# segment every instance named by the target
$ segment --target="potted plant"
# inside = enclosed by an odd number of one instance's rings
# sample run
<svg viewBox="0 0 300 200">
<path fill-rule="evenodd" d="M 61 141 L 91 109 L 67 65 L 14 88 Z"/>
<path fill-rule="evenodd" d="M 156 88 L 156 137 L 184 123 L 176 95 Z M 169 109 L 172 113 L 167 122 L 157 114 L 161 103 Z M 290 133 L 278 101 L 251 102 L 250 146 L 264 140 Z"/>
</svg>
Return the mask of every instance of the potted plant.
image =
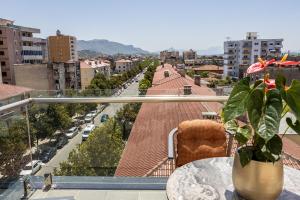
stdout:
<svg viewBox="0 0 300 200">
<path fill-rule="evenodd" d="M 282 149 L 282 136 L 278 135 L 281 118 L 285 116 L 286 113 L 293 112 L 297 120 L 293 122 L 291 118 L 287 117 L 286 122 L 288 126 L 298 133 L 300 133 L 300 81 L 294 79 L 289 87 L 286 84 L 286 80 L 284 76 L 279 74 L 275 80 L 270 80 L 268 75 L 265 71 L 264 80 L 258 80 L 250 85 L 250 77 L 246 77 L 242 79 L 235 85 L 227 102 L 223 109 L 222 118 L 226 128 L 234 132 L 234 137 L 237 141 L 239 147 L 235 155 L 233 169 L 233 182 L 235 189 L 239 195 L 247 199 L 275 199 L 280 195 L 283 185 L 283 166 L 281 157 Z M 299 62 L 285 61 L 287 55 L 280 61 L 264 61 L 260 59 L 259 62 L 252 65 L 248 68 L 247 73 L 249 74 L 260 71 L 265 70 L 268 65 L 272 64 L 278 67 L 294 65 L 299 65 Z M 240 123 L 238 118 L 242 116 L 246 116 L 247 123 Z"/>
</svg>

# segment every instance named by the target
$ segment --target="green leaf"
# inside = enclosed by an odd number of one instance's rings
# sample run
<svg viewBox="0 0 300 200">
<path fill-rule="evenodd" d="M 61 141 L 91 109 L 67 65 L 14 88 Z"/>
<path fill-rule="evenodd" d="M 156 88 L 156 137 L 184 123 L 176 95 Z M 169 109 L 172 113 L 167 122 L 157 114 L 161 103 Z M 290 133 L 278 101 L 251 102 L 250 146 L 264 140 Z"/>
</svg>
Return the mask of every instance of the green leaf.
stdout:
<svg viewBox="0 0 300 200">
<path fill-rule="evenodd" d="M 262 83 L 264 82 L 261 80 L 257 80 L 253 85 L 251 89 L 253 90 L 254 89 Z"/>
<path fill-rule="evenodd" d="M 280 74 L 278 74 L 275 80 L 276 87 L 280 92 L 283 99 L 286 100 L 286 94 L 285 90 L 286 84 L 286 77 L 285 79 L 284 75 Z"/>
<path fill-rule="evenodd" d="M 275 136 L 269 140 L 266 145 L 267 149 L 269 150 L 271 154 L 280 155 L 282 151 L 282 139 L 276 134 L 277 135 L 273 135 Z"/>
<path fill-rule="evenodd" d="M 288 117 L 287 116 L 286 121 L 289 127 L 293 129 L 296 133 L 300 134 L 300 121 L 298 120 L 295 121 L 295 123 L 293 123 L 292 119 Z"/>
<path fill-rule="evenodd" d="M 260 120 L 258 125 L 257 134 L 261 137 L 267 142 L 276 134 L 278 133 L 281 116 L 282 108 L 282 101 L 280 93 L 278 89 L 272 89 L 267 92 L 267 99 L 265 104 L 265 108 L 263 111 L 262 116 Z"/>
<path fill-rule="evenodd" d="M 246 144 L 251 137 L 251 128 L 248 126 L 243 126 L 245 127 L 241 127 L 237 128 L 236 135 L 235 133 L 235 138 L 239 143 L 241 145 Z"/>
<path fill-rule="evenodd" d="M 286 98 L 285 100 L 288 105 L 295 115 L 298 121 L 299 120 L 300 122 L 300 81 L 296 80 L 293 80 L 291 85 L 289 89 L 286 92 Z"/>
<path fill-rule="evenodd" d="M 253 155 L 253 153 L 251 149 L 245 147 L 240 149 L 239 148 L 238 154 L 239 152 L 240 162 L 242 166 L 243 167 L 249 163 L 252 159 Z"/>
<path fill-rule="evenodd" d="M 250 84 L 249 86 L 250 78 L 248 77 L 241 79 L 235 86 L 232 91 L 230 96 L 223 110 L 224 114 L 224 120 L 223 118 L 224 123 L 225 123 L 245 113 L 246 109 L 246 104 L 250 91 Z"/>
<path fill-rule="evenodd" d="M 224 124 L 225 129 L 229 131 L 233 131 L 236 132 L 238 128 L 238 125 L 236 120 L 231 120 L 227 122 Z"/>
<path fill-rule="evenodd" d="M 264 95 L 265 85 L 266 84 L 262 83 L 259 85 L 250 93 L 247 107 L 248 115 L 250 121 L 253 128 L 256 130 L 262 114 L 264 102 Z"/>
</svg>

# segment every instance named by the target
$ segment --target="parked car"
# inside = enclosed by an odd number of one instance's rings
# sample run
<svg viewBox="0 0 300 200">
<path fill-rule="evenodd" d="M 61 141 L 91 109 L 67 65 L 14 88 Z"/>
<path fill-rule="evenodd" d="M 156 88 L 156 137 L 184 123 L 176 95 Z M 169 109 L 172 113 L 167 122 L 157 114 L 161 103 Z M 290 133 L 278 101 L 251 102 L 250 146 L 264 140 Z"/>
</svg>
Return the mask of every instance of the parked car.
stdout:
<svg viewBox="0 0 300 200">
<path fill-rule="evenodd" d="M 40 156 L 42 162 L 45 163 L 46 163 L 54 157 L 57 151 L 57 148 L 55 147 L 48 147 L 46 148 L 42 151 L 42 152 Z"/>
<path fill-rule="evenodd" d="M 104 114 L 101 116 L 101 120 L 99 121 L 103 122 L 107 121 L 109 119 L 109 115 L 108 114 Z"/>
<path fill-rule="evenodd" d="M 69 129 L 65 134 L 68 138 L 72 138 L 76 135 L 79 133 L 77 132 L 79 132 L 77 127 L 73 127 Z"/>
<path fill-rule="evenodd" d="M 27 164 L 26 165 L 21 171 L 20 174 L 20 176 L 32 175 L 34 174 L 41 169 L 42 163 L 40 160 L 32 160 L 32 162 L 30 162 Z"/>
<path fill-rule="evenodd" d="M 93 119 L 93 117 L 91 113 L 90 113 L 86 115 L 85 120 L 84 118 L 85 123 L 91 123 Z"/>
<path fill-rule="evenodd" d="M 88 125 L 88 126 L 84 128 L 82 135 L 82 141 L 84 141 L 88 139 L 90 133 L 95 129 L 95 125 L 91 124 Z"/>
<path fill-rule="evenodd" d="M 65 136 L 63 135 L 57 138 L 57 140 L 56 146 L 59 150 L 60 149 L 65 145 L 68 143 L 68 138 Z"/>
<path fill-rule="evenodd" d="M 97 110 L 94 110 L 90 112 L 91 116 L 94 117 L 97 115 Z"/>
</svg>

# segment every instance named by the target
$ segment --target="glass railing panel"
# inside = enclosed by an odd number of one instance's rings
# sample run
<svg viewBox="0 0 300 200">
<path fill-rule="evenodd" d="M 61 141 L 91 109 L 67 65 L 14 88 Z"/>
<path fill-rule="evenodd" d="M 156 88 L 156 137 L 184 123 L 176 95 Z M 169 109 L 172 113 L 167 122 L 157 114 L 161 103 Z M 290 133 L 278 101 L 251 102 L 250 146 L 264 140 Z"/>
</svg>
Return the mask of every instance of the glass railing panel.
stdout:
<svg viewBox="0 0 300 200">
<path fill-rule="evenodd" d="M 36 104 L 31 105 L 29 112 L 31 127 L 35 133 L 35 138 L 34 142 L 37 147 L 37 151 L 32 157 L 43 162 L 42 168 L 35 175 L 42 176 L 46 173 L 51 173 L 55 175 L 66 176 L 141 176 L 151 175 L 151 170 L 167 160 L 168 135 L 172 129 L 176 128 L 180 122 L 187 120 L 200 119 L 209 112 L 208 114 L 213 115 L 214 120 L 218 119 L 222 104 L 213 102 L 204 102 L 138 103 L 135 102 L 131 103 L 104 103 L 100 104 L 92 103 L 64 103 Z M 188 95 L 184 93 L 184 89 L 174 91 L 166 90 L 152 90 L 147 91 L 144 96 L 170 97 L 175 96 L 197 96 L 192 94 Z M 126 97 L 134 96 L 132 93 Z M 126 163 L 127 156 L 130 161 Z M 125 94 L 132 91 L 126 90 Z M 123 97 L 122 94 L 115 98 Z M 147 165 L 147 160 L 152 163 Z M 173 95 L 175 91 L 177 95 Z"/>
<path fill-rule="evenodd" d="M 20 107 L 0 113 L 0 199 L 19 199 L 23 196 L 24 192 L 23 186 L 23 182 L 26 178 L 32 171 L 31 163 L 32 159 L 32 153 L 35 148 L 32 144 L 33 134 L 29 131 L 27 122 L 26 107 Z"/>
</svg>

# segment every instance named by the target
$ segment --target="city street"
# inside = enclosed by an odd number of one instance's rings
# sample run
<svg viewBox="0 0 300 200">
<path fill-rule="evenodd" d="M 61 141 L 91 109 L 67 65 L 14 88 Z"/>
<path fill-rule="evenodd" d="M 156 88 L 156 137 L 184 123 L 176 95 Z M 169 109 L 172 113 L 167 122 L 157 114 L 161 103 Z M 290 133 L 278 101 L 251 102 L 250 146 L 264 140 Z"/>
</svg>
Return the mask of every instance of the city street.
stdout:
<svg viewBox="0 0 300 200">
<path fill-rule="evenodd" d="M 62 149 L 58 149 L 56 154 L 49 162 L 42 166 L 42 169 L 37 172 L 36 175 L 38 176 L 42 176 L 46 173 L 52 173 L 54 170 L 54 168 L 59 167 L 59 163 L 63 161 L 66 161 L 68 157 L 70 152 L 78 145 L 81 144 L 82 140 L 82 131 L 80 131 L 74 138 L 70 139 L 69 138 L 69 143 L 65 145 Z M 101 124 L 100 120 L 102 115 L 108 113 L 109 117 L 113 117 L 116 113 L 122 106 L 124 104 L 120 103 L 116 103 L 114 104 L 110 104 L 100 113 L 94 118 L 94 123 L 96 126 L 100 126 Z M 125 89 L 124 90 L 119 96 L 137 96 L 138 94 L 138 82 L 133 82 Z M 139 82 L 145 76 L 141 73 L 139 77 L 138 78 Z M 85 124 L 82 129 L 83 130 L 85 126 Z"/>
</svg>

